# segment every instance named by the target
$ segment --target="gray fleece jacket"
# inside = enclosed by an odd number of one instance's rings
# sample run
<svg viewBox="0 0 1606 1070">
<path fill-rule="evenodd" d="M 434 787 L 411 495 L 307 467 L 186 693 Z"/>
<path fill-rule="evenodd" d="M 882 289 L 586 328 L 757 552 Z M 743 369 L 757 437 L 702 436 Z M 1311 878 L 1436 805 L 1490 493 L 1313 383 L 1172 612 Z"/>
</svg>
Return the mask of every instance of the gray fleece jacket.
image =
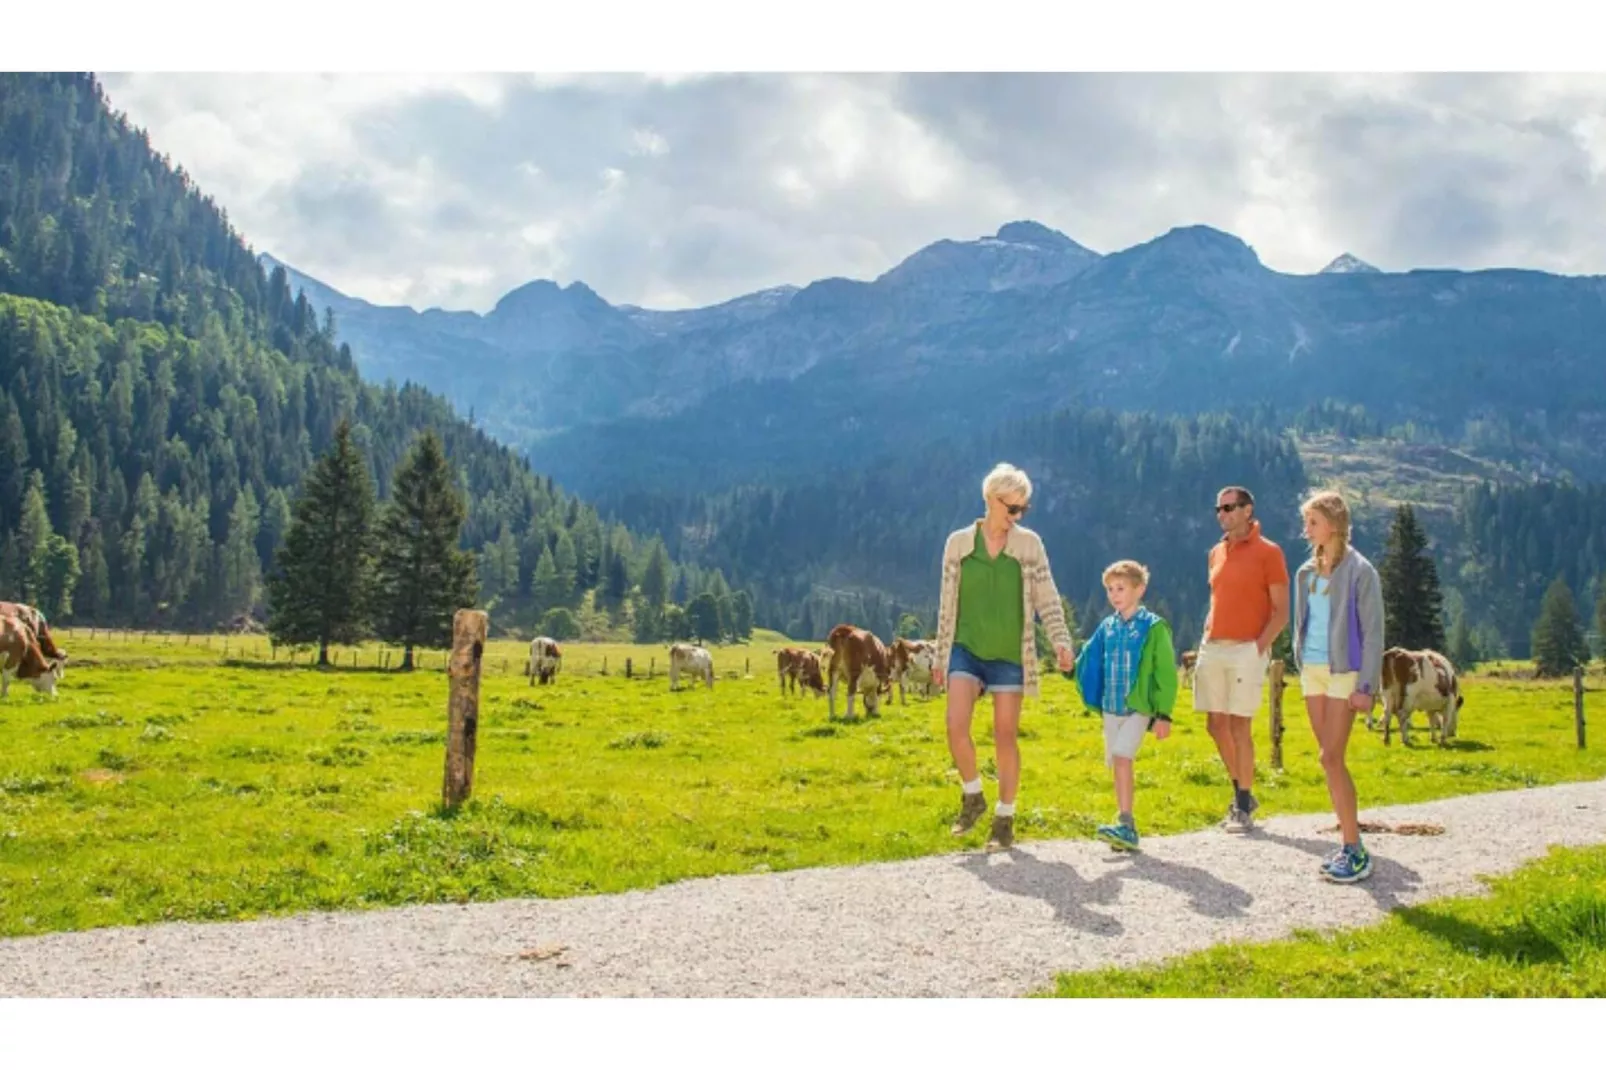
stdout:
<svg viewBox="0 0 1606 1070">
<path fill-rule="evenodd" d="M 1359 673 L 1358 688 L 1363 694 L 1380 694 L 1382 659 L 1384 648 L 1384 613 L 1380 579 L 1377 571 L 1368 559 L 1352 546 L 1348 549 L 1330 576 L 1329 665 L 1334 673 L 1354 671 Z M 1308 601 L 1315 574 L 1315 561 L 1307 560 L 1298 570 L 1294 582 L 1293 643 L 1296 664 L 1303 668 L 1301 658 L 1308 622 Z"/>
</svg>

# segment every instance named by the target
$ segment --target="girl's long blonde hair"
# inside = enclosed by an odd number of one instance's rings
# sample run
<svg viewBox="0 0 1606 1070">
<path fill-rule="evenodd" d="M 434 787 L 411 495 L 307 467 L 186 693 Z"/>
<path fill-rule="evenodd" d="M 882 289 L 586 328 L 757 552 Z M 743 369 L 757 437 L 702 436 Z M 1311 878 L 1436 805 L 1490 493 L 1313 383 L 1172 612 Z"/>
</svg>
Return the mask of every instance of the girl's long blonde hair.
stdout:
<svg viewBox="0 0 1606 1070">
<path fill-rule="evenodd" d="M 1341 561 L 1348 550 L 1351 531 L 1351 521 L 1349 509 L 1342 495 L 1335 491 L 1322 491 L 1311 495 L 1299 508 L 1302 516 L 1312 511 L 1318 512 L 1333 525 L 1339 541 L 1339 547 L 1333 561 L 1325 562 L 1325 547 L 1318 545 L 1313 549 L 1317 575 L 1328 574 Z"/>
</svg>

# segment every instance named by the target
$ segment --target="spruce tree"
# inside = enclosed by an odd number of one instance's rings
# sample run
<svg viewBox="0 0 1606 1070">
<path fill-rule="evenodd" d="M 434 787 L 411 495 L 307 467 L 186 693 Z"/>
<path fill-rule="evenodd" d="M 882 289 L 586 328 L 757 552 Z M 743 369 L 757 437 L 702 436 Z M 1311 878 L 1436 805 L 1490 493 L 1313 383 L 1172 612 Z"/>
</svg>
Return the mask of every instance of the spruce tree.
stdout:
<svg viewBox="0 0 1606 1070">
<path fill-rule="evenodd" d="M 376 533 L 373 608 L 376 633 L 384 640 L 404 646 L 401 669 L 412 669 L 414 647 L 444 647 L 449 645 L 455 611 L 476 605 L 477 591 L 474 555 L 458 545 L 467 509 L 444 454 L 442 443 L 433 430 L 421 433 L 396 471 L 391 499 L 382 510 Z"/>
<path fill-rule="evenodd" d="M 268 629 L 274 643 L 288 645 L 318 644 L 320 665 L 328 665 L 328 645 L 357 642 L 366 635 L 372 570 L 371 524 L 373 512 L 373 487 L 366 466 L 352 441 L 349 422 L 341 421 L 329 451 L 320 457 L 305 479 L 282 545 L 275 554 L 275 570 L 268 583 L 271 608 Z"/>
<path fill-rule="evenodd" d="M 1471 632 L 1468 626 L 1465 613 L 1457 616 L 1451 630 L 1447 655 L 1457 670 L 1463 672 L 1469 671 L 1475 667 L 1479 659 L 1478 652 L 1471 636 Z"/>
<path fill-rule="evenodd" d="M 721 635 L 721 625 L 718 604 L 713 594 L 705 591 L 692 600 L 685 610 L 685 615 L 693 634 L 701 642 L 718 639 Z"/>
<path fill-rule="evenodd" d="M 752 635 L 754 613 L 751 595 L 744 589 L 734 593 L 731 598 L 732 636 L 738 641 L 748 640 Z"/>
<path fill-rule="evenodd" d="M 646 566 L 640 584 L 641 593 L 647 606 L 656 610 L 662 610 L 668 600 L 670 583 L 669 579 L 670 565 L 666 549 L 661 541 L 654 538 Z"/>
<path fill-rule="evenodd" d="M 1570 674 L 1575 666 L 1588 663 L 1589 653 L 1584 638 L 1582 625 L 1570 590 L 1562 577 L 1558 576 L 1547 589 L 1532 635 L 1532 651 L 1539 677 L 1554 677 Z"/>
<path fill-rule="evenodd" d="M 1606 575 L 1597 580 L 1597 585 L 1599 589 L 1595 610 L 1595 626 L 1597 642 L 1597 650 L 1602 661 L 1606 663 Z"/>
<path fill-rule="evenodd" d="M 1445 640 L 1442 616 L 1442 596 L 1435 564 L 1427 549 L 1427 540 L 1410 505 L 1402 505 L 1397 508 L 1380 570 L 1385 614 L 1384 636 L 1386 644 L 1412 650 L 1427 649 L 1444 652 Z"/>
</svg>

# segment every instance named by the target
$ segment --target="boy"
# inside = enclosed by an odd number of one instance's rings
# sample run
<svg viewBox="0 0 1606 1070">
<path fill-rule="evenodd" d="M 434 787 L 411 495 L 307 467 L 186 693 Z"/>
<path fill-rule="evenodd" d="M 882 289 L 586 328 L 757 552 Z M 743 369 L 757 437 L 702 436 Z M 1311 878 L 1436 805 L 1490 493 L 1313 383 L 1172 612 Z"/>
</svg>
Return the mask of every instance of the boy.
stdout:
<svg viewBox="0 0 1606 1070">
<path fill-rule="evenodd" d="M 1112 770 L 1119 811 L 1115 824 L 1099 826 L 1096 835 L 1117 850 L 1136 851 L 1139 841 L 1133 814 L 1135 790 L 1133 760 L 1146 732 L 1152 727 L 1158 739 L 1167 739 L 1179 685 L 1172 636 L 1168 623 L 1141 604 L 1149 578 L 1148 570 L 1136 561 L 1124 560 L 1108 566 L 1102 577 L 1113 612 L 1101 622 L 1077 658 L 1076 681 L 1086 706 L 1103 714 L 1106 763 Z"/>
</svg>

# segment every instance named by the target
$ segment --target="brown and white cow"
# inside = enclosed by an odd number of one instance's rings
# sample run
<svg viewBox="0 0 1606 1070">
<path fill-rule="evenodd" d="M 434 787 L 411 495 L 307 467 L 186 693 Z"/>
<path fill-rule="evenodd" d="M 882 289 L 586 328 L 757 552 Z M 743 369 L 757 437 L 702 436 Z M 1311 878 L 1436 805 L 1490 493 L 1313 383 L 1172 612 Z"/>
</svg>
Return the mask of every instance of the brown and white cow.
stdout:
<svg viewBox="0 0 1606 1070">
<path fill-rule="evenodd" d="M 65 673 L 65 656 L 48 658 L 43 654 L 35 632 L 30 626 L 15 616 L 0 616 L 0 699 L 8 696 L 10 680 L 14 677 L 28 682 L 38 691 L 55 697 L 57 684 Z"/>
<path fill-rule="evenodd" d="M 688 672 L 695 678 L 701 677 L 710 690 L 714 685 L 714 671 L 712 657 L 709 651 L 705 648 L 687 643 L 675 643 L 669 648 L 670 662 L 670 682 L 672 691 L 679 689 L 679 677 L 682 672 Z"/>
<path fill-rule="evenodd" d="M 1390 743 L 1391 721 L 1398 721 L 1402 742 L 1408 746 L 1408 722 L 1413 711 L 1422 710 L 1429 718 L 1430 736 L 1442 746 L 1456 736 L 1459 712 L 1464 702 L 1454 668 L 1445 656 L 1433 650 L 1411 651 L 1392 646 L 1384 652 L 1382 667 L 1382 713 L 1385 743 Z M 1367 729 L 1374 729 L 1373 710 L 1367 714 Z"/>
<path fill-rule="evenodd" d="M 827 636 L 831 652 L 829 676 L 830 719 L 835 720 L 835 702 L 837 681 L 841 679 L 847 686 L 845 719 L 853 720 L 853 702 L 855 694 L 863 694 L 867 715 L 879 715 L 879 699 L 882 694 L 891 695 L 890 661 L 887 649 L 873 633 L 847 624 L 840 624 Z"/>
<path fill-rule="evenodd" d="M 788 693 L 789 686 L 794 693 L 802 686 L 813 691 L 816 696 L 823 694 L 825 689 L 818 654 L 799 648 L 787 647 L 777 651 L 777 666 L 782 694 Z"/>
<path fill-rule="evenodd" d="M 923 698 L 929 699 L 932 695 L 935 682 L 934 675 L 937 658 L 936 643 L 920 640 L 900 639 L 896 640 L 889 649 L 890 671 L 891 680 L 898 686 L 900 704 L 906 704 L 906 687 L 911 684 L 920 687 Z"/>
<path fill-rule="evenodd" d="M 68 660 L 68 654 L 58 647 L 43 614 L 34 606 L 22 603 L 0 601 L 0 617 L 15 617 L 31 628 L 35 635 L 43 656 L 48 659 L 59 659 L 64 662 Z"/>
<path fill-rule="evenodd" d="M 533 687 L 538 677 L 542 685 L 550 684 L 561 667 L 562 656 L 560 646 L 551 637 L 539 636 L 532 640 L 530 648 L 529 663 L 530 683 Z"/>
</svg>

